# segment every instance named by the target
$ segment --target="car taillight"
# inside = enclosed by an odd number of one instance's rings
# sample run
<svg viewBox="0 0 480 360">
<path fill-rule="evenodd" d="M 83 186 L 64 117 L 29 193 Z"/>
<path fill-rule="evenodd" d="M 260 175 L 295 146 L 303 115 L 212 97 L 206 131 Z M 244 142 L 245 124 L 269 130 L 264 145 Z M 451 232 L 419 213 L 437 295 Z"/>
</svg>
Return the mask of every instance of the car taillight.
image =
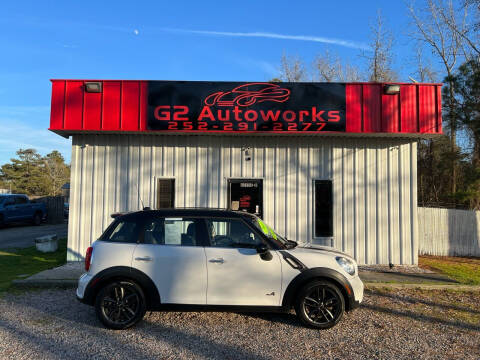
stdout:
<svg viewBox="0 0 480 360">
<path fill-rule="evenodd" d="M 93 247 L 88 247 L 86 252 L 85 261 L 85 270 L 88 272 L 91 264 L 91 260 L 93 249 Z"/>
</svg>

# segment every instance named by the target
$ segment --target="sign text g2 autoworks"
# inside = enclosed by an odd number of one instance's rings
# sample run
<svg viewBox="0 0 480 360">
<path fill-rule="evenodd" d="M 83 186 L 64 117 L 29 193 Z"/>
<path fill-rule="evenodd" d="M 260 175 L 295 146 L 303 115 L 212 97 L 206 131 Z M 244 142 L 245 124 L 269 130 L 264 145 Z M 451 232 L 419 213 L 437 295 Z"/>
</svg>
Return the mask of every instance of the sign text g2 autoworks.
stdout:
<svg viewBox="0 0 480 360">
<path fill-rule="evenodd" d="M 272 83 L 196 82 L 150 81 L 148 85 L 148 130 L 155 130 L 181 132 L 320 132 L 326 131 L 345 132 L 345 84 L 335 83 Z"/>
</svg>

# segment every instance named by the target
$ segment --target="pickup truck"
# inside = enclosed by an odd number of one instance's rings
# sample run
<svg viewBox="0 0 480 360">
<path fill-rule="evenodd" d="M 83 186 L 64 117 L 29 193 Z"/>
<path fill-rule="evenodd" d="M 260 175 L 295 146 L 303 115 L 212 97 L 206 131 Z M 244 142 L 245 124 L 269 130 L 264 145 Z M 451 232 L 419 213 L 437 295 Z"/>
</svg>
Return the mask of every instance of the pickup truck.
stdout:
<svg viewBox="0 0 480 360">
<path fill-rule="evenodd" d="M 15 222 L 23 222 L 27 221 L 31 222 L 35 225 L 40 225 L 41 221 L 46 217 L 46 208 L 44 203 L 38 202 L 31 202 L 26 195 L 18 194 L 0 194 L 0 227 Z"/>
</svg>

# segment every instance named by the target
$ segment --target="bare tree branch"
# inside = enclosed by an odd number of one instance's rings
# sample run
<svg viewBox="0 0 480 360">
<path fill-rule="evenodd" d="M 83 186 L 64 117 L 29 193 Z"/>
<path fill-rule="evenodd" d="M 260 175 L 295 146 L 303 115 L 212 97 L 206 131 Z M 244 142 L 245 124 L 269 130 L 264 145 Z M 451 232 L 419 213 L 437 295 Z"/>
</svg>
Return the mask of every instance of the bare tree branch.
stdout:
<svg viewBox="0 0 480 360">
<path fill-rule="evenodd" d="M 398 77 L 396 73 L 392 70 L 393 58 L 392 46 L 393 44 L 393 35 L 385 26 L 383 18 L 379 10 L 376 18 L 375 23 L 371 25 L 372 37 L 369 51 L 365 51 L 360 55 L 366 59 L 367 59 L 370 75 L 369 77 L 371 81 L 380 82 L 395 81 Z"/>
<path fill-rule="evenodd" d="M 323 53 L 317 55 L 313 63 L 314 73 L 314 81 L 335 82 L 333 81 L 342 82 L 354 82 L 363 80 L 360 69 L 358 67 L 342 62 L 341 58 L 337 54 L 333 54 L 327 50 Z"/>
<path fill-rule="evenodd" d="M 292 57 L 288 57 L 283 53 L 281 60 L 280 76 L 282 80 L 290 82 L 298 82 L 306 80 L 306 70 L 303 61 L 297 56 Z"/>
</svg>

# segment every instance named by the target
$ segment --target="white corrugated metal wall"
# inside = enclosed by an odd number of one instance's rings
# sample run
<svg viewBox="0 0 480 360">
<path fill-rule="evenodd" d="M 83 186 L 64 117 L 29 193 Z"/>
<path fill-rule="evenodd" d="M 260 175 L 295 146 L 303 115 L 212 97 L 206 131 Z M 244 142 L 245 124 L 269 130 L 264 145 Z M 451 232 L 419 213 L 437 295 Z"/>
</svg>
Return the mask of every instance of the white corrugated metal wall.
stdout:
<svg viewBox="0 0 480 360">
<path fill-rule="evenodd" d="M 452 209 L 418 207 L 418 213 L 419 255 L 452 256 L 480 256 L 480 211 Z"/>
<path fill-rule="evenodd" d="M 156 207 L 156 178 L 175 178 L 175 206 L 180 207 L 227 207 L 227 178 L 244 178 L 263 179 L 264 205 L 264 220 L 290 239 L 332 245 L 354 256 L 359 263 L 377 264 L 413 264 L 417 262 L 416 142 L 408 139 L 381 138 L 264 136 L 210 136 L 144 135 L 74 135 L 73 139 L 68 261 L 81 259 L 87 247 L 98 237 L 111 221 L 110 214 L 115 212 L 141 209 L 141 198 L 145 206 Z M 334 235 L 332 239 L 313 239 L 313 180 L 333 180 L 334 216 Z M 251 147 L 251 161 L 245 161 L 241 147 Z"/>
</svg>

